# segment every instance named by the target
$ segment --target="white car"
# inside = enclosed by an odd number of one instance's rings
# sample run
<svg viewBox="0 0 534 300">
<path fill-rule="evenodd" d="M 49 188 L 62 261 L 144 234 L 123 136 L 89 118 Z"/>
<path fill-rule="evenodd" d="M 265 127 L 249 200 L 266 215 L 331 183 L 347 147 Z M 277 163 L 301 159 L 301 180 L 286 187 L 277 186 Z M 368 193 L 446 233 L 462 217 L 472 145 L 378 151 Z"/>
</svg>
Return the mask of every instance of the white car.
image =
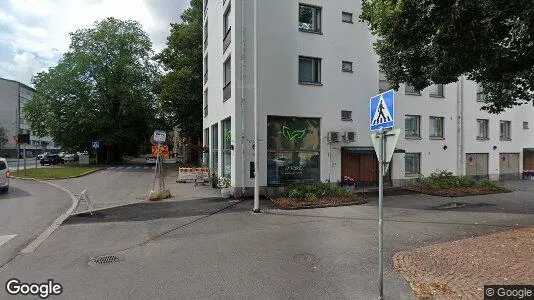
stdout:
<svg viewBox="0 0 534 300">
<path fill-rule="evenodd" d="M 8 191 L 9 187 L 9 180 L 10 172 L 8 167 L 7 160 L 4 158 L 0 158 L 0 192 L 4 193 Z"/>
</svg>

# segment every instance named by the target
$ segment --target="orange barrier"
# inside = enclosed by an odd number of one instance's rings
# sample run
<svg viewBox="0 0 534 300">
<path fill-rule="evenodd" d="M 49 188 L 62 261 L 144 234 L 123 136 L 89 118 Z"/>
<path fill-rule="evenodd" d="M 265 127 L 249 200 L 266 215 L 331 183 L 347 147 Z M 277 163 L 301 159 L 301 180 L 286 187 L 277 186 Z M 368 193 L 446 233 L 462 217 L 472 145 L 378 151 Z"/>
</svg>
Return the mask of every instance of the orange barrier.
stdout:
<svg viewBox="0 0 534 300">
<path fill-rule="evenodd" d="M 179 170 L 177 182 L 189 182 L 202 183 L 209 182 L 210 177 L 209 174 L 209 168 L 202 167 L 198 168 L 190 168 L 182 167 L 184 168 L 179 168 Z"/>
</svg>

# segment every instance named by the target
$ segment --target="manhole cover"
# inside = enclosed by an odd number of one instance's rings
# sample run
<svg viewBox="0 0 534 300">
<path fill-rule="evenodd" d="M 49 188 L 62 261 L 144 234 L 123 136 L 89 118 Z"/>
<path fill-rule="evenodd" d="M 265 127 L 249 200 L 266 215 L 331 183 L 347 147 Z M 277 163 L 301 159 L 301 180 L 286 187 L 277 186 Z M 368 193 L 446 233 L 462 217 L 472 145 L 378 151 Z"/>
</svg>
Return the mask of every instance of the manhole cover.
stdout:
<svg viewBox="0 0 534 300">
<path fill-rule="evenodd" d="M 89 265 L 91 266 L 104 265 L 116 263 L 121 261 L 122 260 L 119 256 L 113 255 L 105 255 L 99 257 L 93 258 L 89 261 Z"/>
<path fill-rule="evenodd" d="M 293 259 L 297 264 L 309 267 L 314 267 L 319 264 L 320 260 L 318 256 L 308 253 L 299 253 L 294 256 Z"/>
</svg>

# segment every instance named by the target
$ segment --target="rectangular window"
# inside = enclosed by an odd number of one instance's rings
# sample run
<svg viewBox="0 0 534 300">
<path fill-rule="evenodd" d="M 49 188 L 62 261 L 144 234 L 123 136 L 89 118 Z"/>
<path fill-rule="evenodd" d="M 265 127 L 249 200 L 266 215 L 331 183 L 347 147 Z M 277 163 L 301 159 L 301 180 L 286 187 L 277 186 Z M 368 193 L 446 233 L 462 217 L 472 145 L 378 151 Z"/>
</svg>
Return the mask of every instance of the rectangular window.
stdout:
<svg viewBox="0 0 534 300">
<path fill-rule="evenodd" d="M 231 43 L 231 26 L 232 22 L 231 17 L 231 7 L 229 4 L 228 7 L 225 12 L 223 18 L 223 30 L 224 28 L 223 35 L 223 51 L 225 51 Z"/>
<path fill-rule="evenodd" d="M 206 83 L 208 79 L 208 55 L 206 55 L 204 59 L 204 83 Z"/>
<path fill-rule="evenodd" d="M 341 120 L 344 121 L 352 121 L 352 111 L 342 110 L 341 113 Z"/>
<path fill-rule="evenodd" d="M 419 175 L 420 173 L 420 167 L 421 153 L 405 153 L 405 174 L 408 175 Z"/>
<path fill-rule="evenodd" d="M 208 90 L 206 89 L 204 93 L 204 117 L 207 117 L 208 115 Z"/>
<path fill-rule="evenodd" d="M 321 84 L 321 58 L 315 58 L 307 57 L 299 56 L 299 83 L 310 83 Z"/>
<path fill-rule="evenodd" d="M 485 102 L 485 95 L 483 90 L 482 85 L 478 84 L 477 86 L 477 90 L 476 101 L 481 102 Z"/>
<path fill-rule="evenodd" d="M 419 91 L 415 90 L 414 86 L 406 84 L 405 89 L 405 94 L 412 95 L 421 95 L 421 91 Z"/>
<path fill-rule="evenodd" d="M 321 8 L 319 7 L 308 5 L 303 4 L 299 4 L 299 22 L 298 26 L 300 30 L 319 33 L 321 32 Z"/>
<path fill-rule="evenodd" d="M 500 121 L 500 140 L 508 141 L 511 140 L 511 121 Z"/>
<path fill-rule="evenodd" d="M 208 21 L 206 21 L 204 27 L 204 50 L 206 50 L 208 45 Z"/>
<path fill-rule="evenodd" d="M 315 118 L 282 117 L 280 116 L 267 116 L 267 184 L 272 185 L 293 184 L 291 183 L 320 181 L 320 146 L 321 142 L 320 131 L 320 119 Z"/>
<path fill-rule="evenodd" d="M 342 22 L 349 23 L 353 23 L 353 14 L 348 12 L 342 12 Z"/>
<path fill-rule="evenodd" d="M 429 137 L 432 138 L 439 139 L 443 139 L 444 137 L 444 118 L 442 117 L 433 117 L 432 115 L 429 119 Z"/>
<path fill-rule="evenodd" d="M 231 178 L 231 157 L 232 143 L 231 120 L 232 119 L 228 118 L 222 121 L 222 130 L 221 134 L 222 146 L 222 176 L 227 178 Z"/>
<path fill-rule="evenodd" d="M 342 71 L 345 72 L 353 72 L 353 63 L 349 61 L 342 61 Z"/>
<path fill-rule="evenodd" d="M 209 158 L 210 154 L 209 149 L 209 128 L 205 128 L 204 131 L 204 142 L 203 161 L 203 166 L 210 168 Z"/>
<path fill-rule="evenodd" d="M 385 73 L 381 71 L 379 71 L 379 93 L 382 93 L 387 91 L 391 89 L 391 84 L 390 84 L 385 76 Z"/>
<path fill-rule="evenodd" d="M 430 87 L 430 91 L 429 95 L 432 97 L 444 97 L 444 88 L 443 84 L 435 84 Z"/>
<path fill-rule="evenodd" d="M 212 147 L 211 164 L 212 172 L 218 175 L 218 138 L 219 134 L 218 131 L 218 124 L 214 124 L 213 126 L 212 124 L 212 131 L 211 135 L 212 139 Z"/>
<path fill-rule="evenodd" d="M 523 122 L 523 129 L 529 129 L 529 123 L 527 122 Z"/>
<path fill-rule="evenodd" d="M 224 64 L 224 82 L 223 95 L 223 99 L 224 101 L 230 98 L 231 96 L 231 58 L 228 58 L 226 62 Z"/>
<path fill-rule="evenodd" d="M 489 120 L 487 119 L 477 119 L 477 139 L 489 139 Z"/>
<path fill-rule="evenodd" d="M 406 115 L 405 118 L 405 137 L 408 138 L 420 138 L 420 120 L 421 116 L 415 115 Z"/>
</svg>

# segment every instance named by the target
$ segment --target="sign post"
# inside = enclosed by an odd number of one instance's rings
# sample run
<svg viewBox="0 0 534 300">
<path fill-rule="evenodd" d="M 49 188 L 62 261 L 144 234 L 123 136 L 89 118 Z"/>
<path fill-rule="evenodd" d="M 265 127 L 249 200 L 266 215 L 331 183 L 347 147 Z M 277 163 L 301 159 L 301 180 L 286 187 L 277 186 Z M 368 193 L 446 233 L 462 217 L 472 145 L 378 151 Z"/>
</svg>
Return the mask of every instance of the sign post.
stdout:
<svg viewBox="0 0 534 300">
<path fill-rule="evenodd" d="M 96 163 L 98 166 L 98 150 L 100 146 L 100 145 L 99 141 L 93 141 L 92 144 L 92 148 L 94 149 L 96 158 Z"/>
<path fill-rule="evenodd" d="M 379 300 L 384 300 L 383 289 L 383 192 L 384 188 L 383 178 L 387 170 L 400 134 L 400 129 L 387 131 L 394 127 L 394 90 L 389 90 L 370 99 L 370 128 L 372 141 L 377 157 L 379 165 L 379 199 L 378 210 L 379 260 L 378 264 L 379 272 Z M 389 136 L 393 138 L 388 139 Z"/>
<path fill-rule="evenodd" d="M 166 187 L 164 179 L 164 168 L 162 151 L 165 149 L 168 149 L 166 145 L 162 145 L 166 140 L 166 132 L 164 131 L 156 130 L 152 136 L 151 141 L 153 144 L 156 143 L 156 162 L 154 178 L 152 189 L 149 195 L 149 200 L 157 200 L 166 198 L 170 197 L 170 193 Z M 156 192 L 156 181 L 158 181 L 158 189 Z"/>
</svg>

